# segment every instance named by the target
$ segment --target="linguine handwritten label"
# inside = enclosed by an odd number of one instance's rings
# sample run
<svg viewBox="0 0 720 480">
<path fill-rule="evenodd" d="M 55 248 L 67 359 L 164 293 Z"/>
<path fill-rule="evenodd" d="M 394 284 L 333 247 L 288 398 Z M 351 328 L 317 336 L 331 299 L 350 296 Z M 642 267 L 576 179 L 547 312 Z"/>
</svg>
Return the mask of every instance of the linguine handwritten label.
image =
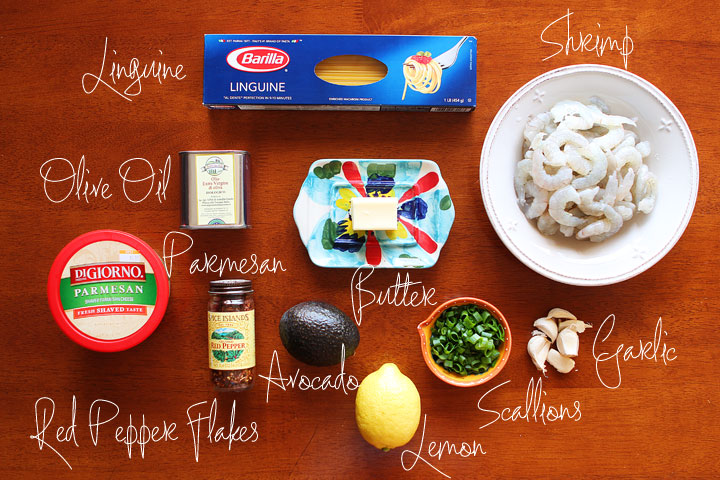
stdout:
<svg viewBox="0 0 720 480">
<path fill-rule="evenodd" d="M 621 362 L 627 362 L 632 360 L 643 361 L 650 361 L 667 366 L 677 358 L 676 349 L 667 345 L 666 340 L 669 333 L 663 329 L 662 317 L 658 318 L 655 328 L 653 339 L 645 342 L 641 338 L 636 350 L 636 345 L 625 346 L 621 343 L 615 347 L 609 347 L 608 343 L 615 326 L 615 315 L 611 313 L 602 323 L 598 329 L 593 344 L 593 355 L 595 359 L 597 377 L 603 386 L 609 389 L 616 389 L 620 387 L 622 381 L 621 368 Z"/>
<path fill-rule="evenodd" d="M 164 55 L 162 50 L 157 50 L 152 60 L 147 59 L 143 60 L 136 57 L 117 61 L 118 53 L 114 48 L 108 53 L 108 38 L 106 37 L 101 61 L 98 69 L 82 74 L 82 88 L 87 95 L 92 94 L 101 86 L 128 101 L 132 102 L 134 98 L 142 93 L 144 80 L 156 81 L 162 85 L 163 81 L 172 80 L 180 81 L 186 77 L 182 64 L 174 65 L 169 64 L 160 59 Z"/>
<path fill-rule="evenodd" d="M 583 33 L 579 29 L 576 36 L 571 30 L 571 16 L 575 14 L 568 9 L 566 14 L 550 22 L 543 30 L 540 35 L 540 39 L 543 44 L 556 46 L 556 51 L 541 61 L 545 61 L 563 53 L 567 56 L 576 52 L 588 52 L 593 53 L 600 59 L 605 53 L 621 55 L 626 71 L 628 67 L 628 57 L 633 53 L 634 43 L 629 34 L 629 29 L 627 25 L 624 26 L 624 36 L 604 34 L 600 23 L 596 23 L 597 31 Z"/>
</svg>

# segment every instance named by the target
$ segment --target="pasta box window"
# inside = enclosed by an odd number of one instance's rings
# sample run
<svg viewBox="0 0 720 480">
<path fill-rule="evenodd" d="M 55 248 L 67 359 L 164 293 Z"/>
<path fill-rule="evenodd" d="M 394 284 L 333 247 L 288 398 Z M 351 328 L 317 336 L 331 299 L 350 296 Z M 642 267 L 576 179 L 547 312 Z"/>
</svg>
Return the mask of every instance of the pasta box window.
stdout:
<svg viewBox="0 0 720 480">
<path fill-rule="evenodd" d="M 337 35 L 231 35 L 207 34 L 205 40 L 203 104 L 209 108 L 225 109 L 229 108 L 250 109 L 398 111 L 469 112 L 476 107 L 476 38 L 469 36 Z"/>
</svg>

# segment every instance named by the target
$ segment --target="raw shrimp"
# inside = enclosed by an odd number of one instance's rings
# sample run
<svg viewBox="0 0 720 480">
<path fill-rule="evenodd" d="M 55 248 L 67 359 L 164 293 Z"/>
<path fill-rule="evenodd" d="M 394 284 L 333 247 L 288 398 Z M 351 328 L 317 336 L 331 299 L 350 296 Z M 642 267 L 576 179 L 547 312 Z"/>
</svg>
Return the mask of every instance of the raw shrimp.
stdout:
<svg viewBox="0 0 720 480">
<path fill-rule="evenodd" d="M 610 231 L 611 226 L 609 219 L 604 218 L 591 223 L 585 227 L 578 231 L 576 237 L 581 240 L 595 236 L 598 236 L 606 233 Z"/>
<path fill-rule="evenodd" d="M 629 195 L 631 200 L 631 193 L 630 193 L 634 183 L 635 177 L 635 173 L 633 169 L 629 168 L 619 185 L 616 196 L 616 201 L 621 201 L 626 200 Z"/>
<path fill-rule="evenodd" d="M 650 145 L 648 141 L 644 141 L 636 144 L 635 147 L 641 155 L 642 158 L 646 158 L 650 155 L 651 151 Z"/>
<path fill-rule="evenodd" d="M 525 128 L 524 132 L 524 136 L 528 143 L 531 143 L 537 134 L 545 131 L 545 129 L 552 123 L 552 119 L 549 112 L 543 112 L 531 118 L 528 122 Z"/>
<path fill-rule="evenodd" d="M 573 145 L 569 144 L 565 146 L 564 150 L 567 160 L 567 164 L 576 172 L 580 175 L 584 175 L 588 174 L 591 170 L 592 165 L 587 159 L 583 157 Z"/>
<path fill-rule="evenodd" d="M 623 147 L 615 153 L 617 159 L 618 165 L 617 169 L 621 170 L 627 165 L 628 165 L 637 172 L 642 164 L 642 157 L 639 151 L 634 147 Z"/>
<path fill-rule="evenodd" d="M 566 166 L 560 167 L 555 174 L 548 174 L 545 168 L 546 159 L 540 150 L 535 150 L 533 154 L 531 174 L 534 182 L 541 188 L 546 190 L 553 191 L 568 185 L 572 182 L 572 169 Z"/>
<path fill-rule="evenodd" d="M 619 184 L 616 171 L 608 178 L 607 183 L 602 196 L 601 202 L 607 205 L 614 206 L 618 192 Z"/>
<path fill-rule="evenodd" d="M 581 201 L 578 192 L 570 184 L 552 193 L 549 202 L 549 214 L 555 221 L 561 225 L 572 227 L 580 226 L 584 221 L 567 211 L 568 204 L 572 203 L 577 204 Z"/>
<path fill-rule="evenodd" d="M 605 204 L 601 201 L 596 201 L 595 197 L 598 193 L 600 189 L 599 185 L 594 187 L 582 190 L 583 191 L 578 192 L 580 197 L 580 202 L 578 206 L 585 214 L 593 216 L 602 216 Z"/>
<path fill-rule="evenodd" d="M 578 178 L 572 181 L 572 186 L 577 190 L 591 187 L 599 183 L 607 174 L 607 166 L 608 164 L 606 155 L 599 146 L 591 143 L 579 150 L 581 154 L 590 160 L 592 167 L 590 173 L 583 177 Z"/>
<path fill-rule="evenodd" d="M 549 191 L 542 189 L 532 182 L 528 182 L 525 186 L 526 194 L 532 197 L 533 201 L 525 213 L 526 217 L 529 219 L 537 218 L 544 213 L 548 206 Z"/>
<path fill-rule="evenodd" d="M 589 142 L 581 135 L 564 127 L 560 127 L 553 132 L 542 144 L 542 152 L 546 157 L 548 166 L 561 167 L 568 164 L 568 159 L 566 153 L 561 150 L 561 146 L 572 145 L 576 147 L 585 147 Z"/>
<path fill-rule="evenodd" d="M 623 141 L 624 137 L 624 129 L 620 126 L 615 127 L 610 127 L 605 135 L 603 135 L 594 139 L 593 142 L 602 148 L 606 152 L 610 151 Z"/>
<path fill-rule="evenodd" d="M 521 206 L 526 204 L 526 200 L 525 185 L 531 178 L 532 161 L 529 159 L 525 159 L 517 163 L 514 178 L 514 186 L 517 198 Z"/>
<path fill-rule="evenodd" d="M 560 225 L 545 211 L 537 220 L 537 224 L 539 231 L 545 235 L 551 236 L 558 232 Z"/>
<path fill-rule="evenodd" d="M 564 126 L 570 129 L 581 130 L 586 130 L 592 128 L 594 123 L 594 119 L 597 113 L 592 111 L 588 106 L 576 101 L 567 100 L 559 102 L 552 107 L 550 111 L 554 121 L 560 126 Z"/>
<path fill-rule="evenodd" d="M 635 212 L 636 207 L 635 204 L 629 201 L 618 201 L 615 206 L 616 211 L 620 214 L 624 221 L 627 221 L 631 219 Z"/>
<path fill-rule="evenodd" d="M 653 209 L 655 204 L 657 192 L 657 181 L 655 176 L 648 169 L 646 165 L 642 165 L 638 172 L 633 195 L 636 205 L 637 203 L 638 210 L 646 214 L 650 213 Z"/>
</svg>

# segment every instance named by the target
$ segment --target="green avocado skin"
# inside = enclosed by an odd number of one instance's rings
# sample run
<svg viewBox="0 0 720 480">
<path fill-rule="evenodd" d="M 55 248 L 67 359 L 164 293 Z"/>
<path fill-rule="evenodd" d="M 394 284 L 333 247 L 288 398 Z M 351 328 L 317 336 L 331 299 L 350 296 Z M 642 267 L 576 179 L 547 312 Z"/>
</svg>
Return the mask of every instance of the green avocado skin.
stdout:
<svg viewBox="0 0 720 480">
<path fill-rule="evenodd" d="M 333 305 L 324 302 L 314 301 L 308 301 L 296 305 L 287 310 L 282 316 L 279 325 L 279 331 L 282 342 L 289 353 L 295 358 L 307 364 L 317 366 L 326 366 L 335 365 L 341 362 L 342 345 L 345 344 L 345 358 L 353 355 L 359 343 L 359 330 L 353 321 L 343 312 Z"/>
</svg>

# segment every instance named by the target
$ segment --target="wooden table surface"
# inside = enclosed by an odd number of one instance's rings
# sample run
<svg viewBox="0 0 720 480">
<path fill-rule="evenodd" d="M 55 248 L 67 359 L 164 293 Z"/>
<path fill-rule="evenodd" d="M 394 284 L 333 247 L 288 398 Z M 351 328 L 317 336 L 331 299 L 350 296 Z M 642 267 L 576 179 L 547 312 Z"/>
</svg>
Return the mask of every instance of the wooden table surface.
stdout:
<svg viewBox="0 0 720 480">
<path fill-rule="evenodd" d="M 720 20 L 715 2 L 603 2 L 585 6 L 545 2 L 403 2 L 395 0 L 204 2 L 190 8 L 177 2 L 26 2 L 3 3 L 0 63 L 2 134 L 0 196 L 2 250 L 2 369 L 0 474 L 4 478 L 443 478 L 540 477 L 708 478 L 720 475 L 718 288 L 720 157 L 717 153 Z M 283 270 L 247 275 L 256 287 L 258 374 L 269 376 L 274 350 L 283 375 L 337 376 L 341 367 L 312 368 L 291 358 L 278 339 L 278 321 L 288 307 L 311 298 L 328 301 L 351 313 L 351 270 L 327 270 L 312 265 L 292 220 L 292 206 L 311 162 L 320 158 L 428 158 L 439 163 L 455 203 L 457 218 L 436 267 L 424 271 L 377 270 L 363 286 L 377 293 L 395 284 L 397 274 L 436 290 L 433 303 L 467 295 L 486 299 L 500 308 L 509 320 L 516 343 L 505 371 L 487 385 L 469 389 L 452 388 L 435 378 L 422 361 L 415 326 L 435 308 L 374 305 L 364 308 L 360 347 L 345 365 L 345 372 L 360 379 L 390 361 L 413 380 L 421 394 L 424 423 L 407 446 L 383 453 L 365 443 L 354 424 L 354 391 L 304 391 L 259 379 L 251 392 L 215 394 L 207 370 L 206 316 L 207 286 L 216 273 L 190 272 L 191 262 L 204 256 L 279 260 Z M 644 274 L 616 285 L 592 288 L 567 286 L 542 277 L 521 264 L 503 245 L 485 216 L 477 174 L 483 140 L 495 113 L 513 92 L 540 73 L 568 64 L 593 63 L 624 67 L 618 52 L 565 52 L 543 61 L 558 48 L 540 41 L 545 27 L 551 40 L 565 43 L 567 6 L 571 6 L 570 32 L 624 38 L 626 25 L 634 46 L 626 68 L 653 83 L 678 106 L 694 134 L 702 174 L 695 212 L 682 238 L 667 256 Z M 468 114 L 208 111 L 202 104 L 203 40 L 204 33 L 313 33 L 475 35 L 478 40 L 478 109 Z M 109 227 L 138 235 L 162 255 L 165 236 L 180 229 L 179 150 L 246 148 L 252 155 L 251 231 L 192 231 L 193 247 L 173 262 L 170 305 L 161 325 L 147 341 L 128 351 L 108 355 L 83 349 L 64 336 L 53 321 L 46 298 L 47 273 L 56 255 L 67 242 L 86 231 Z M 552 371 L 543 379 L 524 352 L 534 319 L 561 305 L 595 326 L 582 336 L 576 371 L 564 376 Z M 98 73 L 107 37 L 107 62 L 154 61 L 183 66 L 183 79 L 144 79 L 130 102 L 102 84 L 90 94 L 83 91 L 83 73 Z M 45 161 L 65 157 L 77 168 L 84 156 L 87 183 L 108 182 L 110 199 L 72 195 L 60 204 L 49 201 L 39 171 Z M 134 203 L 125 196 L 117 169 L 126 159 L 145 157 L 157 171 L 171 158 L 166 194 Z M 657 357 L 605 363 L 597 367 L 592 351 L 598 326 L 612 313 L 617 319 L 611 335 L 597 350 L 614 354 L 619 345 L 633 346 L 633 354 L 653 340 L 658 319 L 663 318 Z M 186 410 L 206 415 L 217 398 L 215 429 L 254 425 L 241 440 L 209 442 L 205 424 L 196 448 Z M 175 424 L 174 440 L 128 445 L 116 439 L 116 428 L 140 427 L 144 418 L 149 427 Z M 119 417 L 99 427 L 94 444 L 88 416 L 95 400 L 119 407 Z M 56 407 L 41 450 L 36 438 L 36 401 L 40 418 Z M 564 418 L 551 421 L 541 411 L 565 408 Z M 675 349 L 670 362 L 660 359 L 664 347 Z M 114 87 L 123 92 L 132 82 L 122 78 Z M 74 436 L 55 430 L 75 424 Z"/>
</svg>

